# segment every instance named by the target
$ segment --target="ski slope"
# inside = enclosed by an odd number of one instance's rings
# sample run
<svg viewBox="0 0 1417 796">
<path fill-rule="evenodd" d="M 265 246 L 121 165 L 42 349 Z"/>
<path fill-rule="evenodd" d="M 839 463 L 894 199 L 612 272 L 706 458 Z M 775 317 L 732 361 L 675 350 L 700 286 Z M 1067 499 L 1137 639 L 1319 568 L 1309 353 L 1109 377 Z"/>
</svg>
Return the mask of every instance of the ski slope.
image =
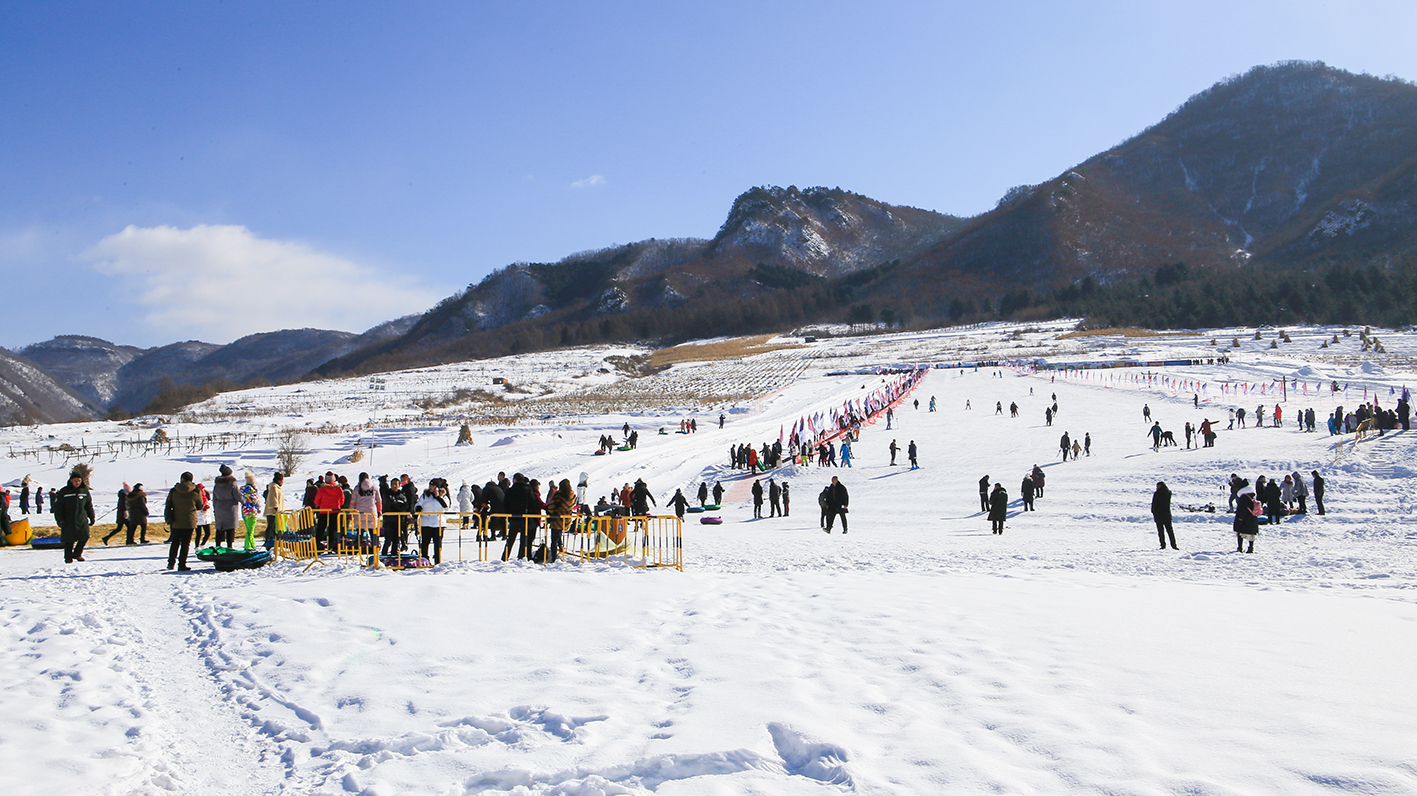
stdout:
<svg viewBox="0 0 1417 796">
<path fill-rule="evenodd" d="M 326 469 L 483 483 L 502 471 L 554 481 L 589 473 L 591 498 L 643 477 L 659 502 L 706 479 L 726 486 L 723 526 L 684 525 L 685 573 L 603 565 L 448 562 L 431 571 L 395 573 L 281 564 L 250 572 L 168 574 L 162 547 L 90 547 L 86 563 L 64 566 L 60 553 L 0 548 L 4 622 L 0 624 L 0 778 L 6 793 L 701 794 L 961 793 L 1298 794 L 1417 793 L 1417 690 L 1409 677 L 1417 646 L 1412 431 L 1356 442 L 1321 430 L 1328 411 L 1412 384 L 1417 335 L 1378 329 L 1386 354 L 1361 353 L 1356 329 L 1288 329 L 1292 342 L 1270 349 L 1275 330 L 1212 330 L 1172 336 L 1067 336 L 1068 324 L 993 326 L 824 341 L 632 378 L 606 359 L 648 353 L 634 348 L 589 349 L 388 374 L 380 391 L 367 378 L 266 388 L 219 396 L 167 430 L 177 439 L 229 433 L 241 446 L 95 458 L 95 495 L 105 510 L 123 480 L 160 492 L 186 468 L 208 481 L 221 463 L 255 470 L 264 483 L 275 463 L 265 436 L 294 425 L 311 430 L 312 455 L 288 489 Z M 771 475 L 792 485 L 791 516 L 753 521 L 747 475 L 727 468 L 729 444 L 770 442 L 802 415 L 837 406 L 882 384 L 872 365 L 1042 359 L 1057 362 L 1214 358 L 1213 337 L 1231 358 L 1229 364 L 1061 373 L 1009 367 L 932 369 L 886 430 L 884 421 L 864 428 L 852 468 L 782 467 Z M 1237 554 L 1221 487 L 1229 474 L 1278 476 L 1317 469 L 1328 479 L 1327 515 L 1302 515 L 1261 531 L 1254 554 Z M 430 417 L 417 402 L 459 388 L 483 389 L 494 374 L 518 385 L 513 399 L 561 407 L 560 414 L 520 408 L 516 424 L 473 425 L 473 445 L 456 447 L 457 424 Z M 147 438 L 154 424 L 92 423 L 3 430 L 0 439 L 11 452 Z M 1285 427 L 1225 430 L 1227 408 L 1274 403 L 1270 388 L 1280 376 L 1347 389 L 1288 396 Z M 1142 405 L 1180 440 L 1183 423 L 1220 419 L 1216 447 L 1152 449 Z M 834 474 L 851 490 L 850 534 L 820 532 L 815 496 Z M 1179 551 L 1158 551 L 1148 503 L 1158 479 L 1172 488 Z M 1014 498 L 1005 534 L 996 537 L 978 508 L 977 481 L 987 473 Z M 1 460 L 0 478 L 62 483 L 65 465 L 23 456 Z M 628 424 L 641 432 L 638 450 L 595 457 L 596 438 Z M 1020 513 L 1019 482 L 1035 463 L 1049 476 L 1036 512 Z M 1062 463 L 1056 450 L 1061 433 L 1092 436 L 1092 456 Z M 890 440 L 919 445 L 921 470 L 888 466 Z M 1313 405 L 1321 431 L 1301 434 L 1289 418 Z M 658 435 L 692 415 L 699 433 Z M 1042 415 L 1056 392 L 1059 415 L 1050 428 Z M 358 447 L 364 461 L 338 464 Z"/>
</svg>

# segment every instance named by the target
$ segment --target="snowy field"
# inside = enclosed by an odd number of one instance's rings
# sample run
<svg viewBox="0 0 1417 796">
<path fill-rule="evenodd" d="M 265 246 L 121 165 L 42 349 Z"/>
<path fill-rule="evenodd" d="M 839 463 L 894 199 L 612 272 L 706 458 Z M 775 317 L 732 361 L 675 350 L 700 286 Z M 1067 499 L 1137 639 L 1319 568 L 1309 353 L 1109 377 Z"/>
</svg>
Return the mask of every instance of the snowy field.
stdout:
<svg viewBox="0 0 1417 796">
<path fill-rule="evenodd" d="M 85 563 L 64 566 L 60 552 L 1 548 L 0 794 L 929 794 L 1417 794 L 1417 530 L 1412 511 L 1416 432 L 1330 438 L 1322 423 L 1336 404 L 1351 410 L 1367 396 L 1387 407 L 1417 378 L 1417 334 L 1375 329 L 1385 352 L 1362 352 L 1357 328 L 1294 328 L 1272 349 L 1277 330 L 1231 329 L 1176 335 L 1066 335 L 1068 323 L 994 326 L 830 340 L 674 367 L 637 379 L 623 360 L 650 353 L 636 348 L 585 349 L 398 373 L 223 394 L 163 429 L 180 442 L 169 452 L 117 445 L 149 439 L 158 422 L 77 424 L 0 430 L 0 481 L 61 485 L 68 466 L 59 445 L 90 451 L 99 510 L 111 509 L 120 482 L 144 482 L 158 515 L 163 491 L 187 468 L 209 483 L 222 463 L 269 481 L 279 429 L 306 428 L 313 451 L 287 492 L 326 469 L 483 483 L 503 470 L 551 481 L 589 473 L 591 496 L 643 477 L 663 506 L 676 489 L 720 480 L 727 490 L 722 527 L 685 523 L 685 572 L 563 562 L 550 567 L 455 560 L 419 573 L 281 564 L 242 573 L 165 572 L 165 547 L 90 546 Z M 1004 367 L 932 370 L 894 417 L 864 429 L 852 469 L 779 468 L 794 497 L 790 517 L 752 520 L 748 476 L 727 468 L 728 445 L 776 440 L 780 429 L 881 386 L 873 365 L 1036 359 L 1059 363 L 1213 359 L 1222 353 L 1230 363 L 1054 373 Z M 1301 515 L 1262 529 L 1253 554 L 1236 554 L 1223 485 L 1229 474 L 1279 476 L 1318 469 L 1327 480 L 1326 515 Z M 1152 449 L 1142 405 L 1180 440 L 1183 423 L 1220 420 L 1216 447 Z M 427 408 L 455 390 L 486 391 L 461 408 L 496 405 L 516 422 L 474 424 L 472 446 L 456 446 L 458 404 Z M 834 474 L 851 490 L 850 534 L 820 532 L 815 496 Z M 1148 502 L 1158 479 L 1173 490 L 1179 551 L 1158 550 Z M 977 481 L 987 473 L 1014 498 L 1005 534 L 996 537 L 978 508 Z M 1285 426 L 1226 430 L 1227 409 L 1284 400 Z M 596 439 L 629 423 L 641 433 L 638 450 L 595 457 Z M 1049 475 L 1036 512 L 1020 513 L 1019 483 L 1035 463 Z M 1059 462 L 1062 432 L 1092 437 L 1092 456 Z M 890 440 L 919 445 L 921 469 L 888 465 Z M 1292 417 L 1313 406 L 1321 430 L 1301 434 Z M 699 433 L 658 435 L 692 415 Z M 1043 420 L 1055 392 L 1060 414 L 1051 428 Z"/>
</svg>

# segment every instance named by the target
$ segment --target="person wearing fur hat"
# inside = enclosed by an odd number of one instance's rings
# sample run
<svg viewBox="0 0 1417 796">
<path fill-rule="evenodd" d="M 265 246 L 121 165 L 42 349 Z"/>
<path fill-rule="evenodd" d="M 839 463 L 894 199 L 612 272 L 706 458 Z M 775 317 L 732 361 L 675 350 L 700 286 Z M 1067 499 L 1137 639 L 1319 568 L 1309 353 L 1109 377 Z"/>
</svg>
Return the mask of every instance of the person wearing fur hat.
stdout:
<svg viewBox="0 0 1417 796">
<path fill-rule="evenodd" d="M 65 564 L 84 560 L 82 553 L 89 536 L 90 528 L 96 518 L 91 495 L 82 471 L 76 468 L 70 474 L 68 483 L 51 498 L 51 510 L 60 530 L 65 553 Z"/>
<path fill-rule="evenodd" d="M 238 513 L 241 501 L 241 494 L 231 467 L 223 464 L 220 468 L 220 474 L 215 481 L 212 491 L 213 517 L 215 528 L 215 538 L 214 547 L 233 549 L 235 529 L 238 523 Z"/>
</svg>

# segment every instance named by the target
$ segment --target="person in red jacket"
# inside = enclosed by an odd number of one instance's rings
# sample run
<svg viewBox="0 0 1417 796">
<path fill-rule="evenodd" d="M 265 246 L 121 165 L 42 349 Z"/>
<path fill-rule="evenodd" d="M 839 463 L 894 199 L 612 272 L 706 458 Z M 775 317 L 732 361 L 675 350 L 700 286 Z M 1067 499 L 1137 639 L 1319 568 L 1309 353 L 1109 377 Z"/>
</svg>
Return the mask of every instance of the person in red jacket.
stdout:
<svg viewBox="0 0 1417 796">
<path fill-rule="evenodd" d="M 331 535 L 338 530 L 336 519 L 344 504 L 344 493 L 333 474 L 328 472 L 317 490 L 313 501 L 316 514 L 315 536 L 318 549 L 327 549 Z"/>
</svg>

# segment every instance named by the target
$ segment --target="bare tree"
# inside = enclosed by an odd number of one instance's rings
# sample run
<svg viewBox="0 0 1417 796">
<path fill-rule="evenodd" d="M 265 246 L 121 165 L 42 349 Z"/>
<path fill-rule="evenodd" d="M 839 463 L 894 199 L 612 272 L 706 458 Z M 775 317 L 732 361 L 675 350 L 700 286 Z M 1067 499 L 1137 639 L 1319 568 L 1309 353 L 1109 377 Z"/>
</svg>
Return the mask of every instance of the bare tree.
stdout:
<svg viewBox="0 0 1417 796">
<path fill-rule="evenodd" d="M 277 465 L 280 471 L 287 477 L 293 477 L 299 470 L 304 460 L 309 454 L 306 434 L 302 429 L 294 428 L 284 428 L 279 433 L 279 440 L 276 452 Z"/>
</svg>

